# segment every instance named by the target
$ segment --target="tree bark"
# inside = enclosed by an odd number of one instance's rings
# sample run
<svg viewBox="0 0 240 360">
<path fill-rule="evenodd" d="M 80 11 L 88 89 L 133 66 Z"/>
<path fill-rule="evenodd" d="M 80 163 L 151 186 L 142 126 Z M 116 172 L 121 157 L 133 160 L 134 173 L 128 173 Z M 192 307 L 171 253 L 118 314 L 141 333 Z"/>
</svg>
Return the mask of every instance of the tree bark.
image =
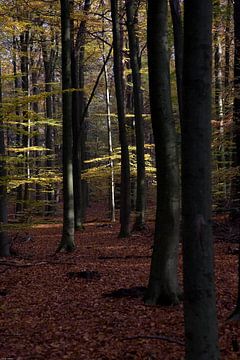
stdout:
<svg viewBox="0 0 240 360">
<path fill-rule="evenodd" d="M 62 92 L 63 126 L 62 132 L 63 132 L 63 186 L 63 199 L 64 203 L 63 214 L 63 227 L 62 238 L 58 248 L 58 251 L 62 250 L 71 251 L 75 248 L 74 235 L 74 204 L 73 181 L 72 156 L 72 95 L 70 90 L 71 88 L 71 37 L 70 14 L 70 7 L 69 0 L 61 0 L 61 24 L 62 46 Z"/>
<path fill-rule="evenodd" d="M 139 49 L 138 42 L 136 34 L 137 12 L 138 0 L 126 0 L 126 4 L 127 24 L 129 43 L 130 57 L 130 62 L 132 71 L 133 91 L 134 112 L 135 118 L 136 145 L 137 167 L 137 184 L 136 207 L 136 218 L 135 222 L 134 229 L 143 229 L 145 225 L 145 211 L 146 199 L 145 176 L 144 142 L 144 123 L 142 114 L 143 112 L 143 102 L 141 84 L 141 78 L 139 64 Z"/>
<path fill-rule="evenodd" d="M 234 140 L 236 148 L 236 152 L 234 158 L 234 167 L 240 167 L 240 25 L 239 21 L 240 11 L 240 0 L 235 0 L 233 5 L 234 13 L 234 98 L 233 111 L 234 133 Z M 239 245 L 239 253 L 238 276 L 238 292 L 236 304 L 236 308 L 231 316 L 231 319 L 235 317 L 240 318 L 240 242 Z M 234 180 L 233 187 L 234 202 L 239 212 L 240 204 L 240 177 L 238 174 Z"/>
<path fill-rule="evenodd" d="M 29 30 L 25 30 L 20 36 L 21 54 L 21 71 L 22 87 L 23 95 L 27 97 L 29 96 L 29 53 L 28 55 L 29 50 L 30 36 Z M 24 124 L 23 128 L 24 132 L 22 138 L 22 145 L 25 149 L 30 146 L 30 131 L 28 109 L 28 104 L 26 104 L 23 112 Z M 29 205 L 29 185 L 27 181 L 24 185 L 23 208 L 26 209 Z M 24 157 L 25 164 L 23 165 L 26 179 L 30 178 L 29 156 L 29 152 L 25 152 Z"/>
<path fill-rule="evenodd" d="M 0 66 L 0 178 L 1 182 L 0 189 L 0 256 L 10 256 L 10 248 L 8 236 L 6 231 L 3 226 L 6 225 L 8 220 L 7 197 L 6 177 L 7 173 L 6 168 L 6 163 L 4 159 L 6 155 L 5 149 L 4 130 L 3 125 L 2 92 L 2 76 L 1 63 Z"/>
<path fill-rule="evenodd" d="M 175 64 L 176 73 L 177 87 L 178 100 L 179 108 L 179 113 L 180 121 L 181 123 L 182 115 L 182 82 L 183 60 L 183 29 L 181 13 L 181 5 L 180 0 L 169 0 L 170 4 L 171 13 L 173 26 L 174 42 Z"/>
<path fill-rule="evenodd" d="M 85 115 L 84 112 L 85 105 L 84 90 L 84 62 L 85 58 L 86 26 L 86 19 L 83 19 L 79 27 L 75 43 L 74 40 L 74 24 L 73 20 L 71 21 L 72 35 L 72 87 L 78 91 L 73 91 L 72 100 L 73 111 L 72 114 L 73 138 L 73 170 L 74 192 L 74 202 L 75 224 L 75 229 L 83 229 L 83 223 L 85 210 L 84 209 L 85 205 L 84 198 L 84 189 L 86 190 L 83 184 L 83 180 L 81 178 L 81 173 L 83 169 L 83 143 L 86 139 L 83 135 L 82 127 Z M 91 0 L 85 0 L 83 9 L 85 16 L 86 16 L 90 9 L 91 5 Z"/>
<path fill-rule="evenodd" d="M 174 304 L 179 302 L 179 290 L 177 273 L 178 259 L 179 233 L 179 172 L 176 145 L 176 138 L 175 127 L 172 114 L 172 110 L 170 86 L 170 78 L 167 29 L 167 22 L 168 4 L 167 0 L 155 1 L 149 0 L 148 5 L 148 20 L 147 31 L 148 53 L 149 81 L 150 103 L 153 130 L 155 145 L 157 181 L 157 206 L 155 232 L 150 274 L 149 283 L 145 299 L 146 304 Z"/>
<path fill-rule="evenodd" d="M 119 137 L 121 149 L 121 168 L 120 209 L 120 230 L 119 237 L 125 237 L 129 236 L 130 228 L 130 172 L 129 155 L 127 137 L 125 117 L 124 104 L 123 68 L 121 44 L 120 31 L 119 8 L 119 0 L 111 0 L 112 28 L 113 30 L 114 70 L 115 90 L 117 103 L 117 107 L 119 130 Z"/>
<path fill-rule="evenodd" d="M 184 53 L 183 76 L 183 112 L 182 135 L 182 201 L 183 223 L 183 249 L 184 271 L 184 311 L 186 346 L 186 360 L 219 359 L 215 295 L 213 261 L 213 248 L 211 222 L 211 72 L 212 56 L 211 47 L 212 5 L 210 0 L 202 0 L 197 2 L 193 0 L 185 0 L 184 5 Z"/>
<path fill-rule="evenodd" d="M 45 92 L 50 94 L 46 98 L 45 104 L 46 108 L 46 116 L 49 122 L 46 126 L 45 133 L 45 140 L 46 148 L 48 149 L 47 154 L 46 166 L 50 173 L 54 165 L 54 159 L 53 161 L 54 153 L 54 133 L 53 128 L 51 125 L 51 121 L 53 117 L 53 98 L 51 93 L 52 89 L 52 82 L 53 82 L 57 51 L 56 49 L 56 45 L 54 41 L 54 37 L 52 35 L 51 44 L 51 48 L 49 52 L 47 49 L 46 39 L 43 40 L 42 50 L 43 56 L 44 67 L 45 85 Z M 52 185 L 47 185 L 47 203 L 45 207 L 45 212 L 47 216 L 53 215 L 55 209 L 54 202 L 54 191 Z"/>
<path fill-rule="evenodd" d="M 21 89 L 21 85 L 20 80 L 17 73 L 17 58 L 16 54 L 17 50 L 17 40 L 15 36 L 13 38 L 13 66 L 14 82 L 14 86 L 15 96 L 17 96 L 20 89 Z M 16 195 L 16 203 L 15 214 L 16 218 L 19 213 L 22 213 L 23 207 L 23 185 L 19 185 L 16 190 L 17 194 Z M 22 139 L 19 129 L 20 131 L 20 125 L 17 125 L 16 146 L 20 147 L 22 143 Z M 22 175 L 21 163 L 17 166 L 18 168 L 18 176 Z M 17 104 L 16 109 L 16 116 L 19 117 L 20 113 L 19 107 Z"/>
<path fill-rule="evenodd" d="M 38 69 L 34 69 L 33 71 L 32 69 L 32 94 L 35 96 L 39 95 L 40 92 L 38 84 L 38 78 L 39 74 L 38 73 Z M 41 162 L 39 158 L 40 156 L 40 151 L 36 151 L 35 154 L 36 159 L 35 162 L 35 176 L 39 176 L 39 170 L 41 167 Z M 39 183 L 37 181 L 36 185 L 36 189 L 35 198 L 39 204 L 42 198 L 41 196 L 42 190 L 42 189 Z M 37 117 L 39 113 L 39 103 L 37 100 L 32 103 L 32 109 L 34 113 L 35 113 Z M 34 135 L 34 146 L 39 147 L 41 143 L 40 136 L 39 132 Z M 37 211 L 39 214 L 40 210 L 39 206 L 37 206 L 37 207 Z M 37 131 L 38 130 L 36 126 L 35 131 Z"/>
</svg>

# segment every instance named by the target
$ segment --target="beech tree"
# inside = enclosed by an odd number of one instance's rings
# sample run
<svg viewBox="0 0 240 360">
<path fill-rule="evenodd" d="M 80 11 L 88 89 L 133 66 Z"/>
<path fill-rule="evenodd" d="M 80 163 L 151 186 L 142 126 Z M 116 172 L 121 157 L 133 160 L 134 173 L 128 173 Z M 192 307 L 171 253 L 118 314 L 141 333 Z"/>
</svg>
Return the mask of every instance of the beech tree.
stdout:
<svg viewBox="0 0 240 360">
<path fill-rule="evenodd" d="M 86 24 L 86 17 L 90 9 L 91 4 L 90 0 L 85 0 L 83 10 L 85 18 L 82 20 L 78 29 L 75 41 L 74 40 L 74 19 L 71 20 L 72 36 L 72 87 L 77 90 L 72 93 L 72 104 L 73 108 L 72 115 L 73 137 L 73 170 L 74 192 L 74 200 L 75 222 L 75 229 L 82 229 L 83 227 L 84 208 L 86 205 L 84 201 L 86 188 L 81 178 L 81 174 L 83 166 L 84 148 L 84 144 L 86 140 L 83 128 L 84 126 L 84 118 L 85 116 L 84 111 L 85 107 L 84 86 L 84 71 L 85 51 L 86 33 L 87 29 Z"/>
<path fill-rule="evenodd" d="M 3 125 L 2 102 L 2 78 L 1 63 L 0 66 L 0 181 L 1 179 L 0 188 L 0 256 L 10 256 L 10 249 L 9 242 L 6 230 L 4 229 L 4 225 L 6 225 L 8 217 L 7 204 L 6 180 L 7 173 L 6 171 L 5 156 L 6 156 L 5 149 L 4 130 Z"/>
<path fill-rule="evenodd" d="M 123 69 L 122 56 L 121 43 L 120 30 L 119 7 L 119 0 L 111 0 L 112 27 L 113 31 L 114 71 L 115 89 L 117 104 L 117 109 L 119 129 L 119 139 L 121 147 L 121 178 L 120 201 L 120 222 L 121 226 L 119 236 L 124 237 L 128 236 L 130 231 L 130 174 L 129 155 L 127 137 L 125 117 L 124 104 L 123 77 Z"/>
<path fill-rule="evenodd" d="M 240 24 L 239 20 L 240 12 L 240 0 L 235 0 L 233 5 L 234 13 L 234 99 L 233 110 L 234 132 L 234 140 L 236 147 L 236 151 L 234 160 L 234 164 L 236 167 L 240 167 L 240 96 L 239 98 L 240 90 Z M 238 292 L 237 296 L 236 307 L 233 313 L 230 317 L 232 319 L 240 319 L 240 241 L 239 243 L 239 248 L 238 271 Z M 234 189 L 235 205 L 237 209 L 236 213 L 238 215 L 236 220 L 239 221 L 239 209 L 240 203 L 239 199 L 240 193 L 240 176 L 237 175 L 234 182 Z"/>
<path fill-rule="evenodd" d="M 213 247 L 211 227 L 211 58 L 212 5 L 210 0 L 195 1 L 191 0 L 184 0 L 184 49 L 183 72 L 183 110 L 182 133 L 182 196 L 183 230 L 184 288 L 184 311 L 186 346 L 186 360 L 219 359 L 216 309 L 213 264 Z"/>
<path fill-rule="evenodd" d="M 168 13 L 168 0 L 162 0 L 156 1 L 148 0 L 148 17 L 147 34 L 148 54 L 149 88 L 151 115 L 155 146 L 156 162 L 157 190 L 157 205 L 154 241 L 149 282 L 145 300 L 146 304 L 174 304 L 179 302 L 179 290 L 177 274 L 179 235 L 179 172 L 176 145 L 176 139 L 175 128 L 172 113 L 169 66 L 167 17 Z"/>
<path fill-rule="evenodd" d="M 71 37 L 70 14 L 70 0 L 61 0 L 61 25 L 62 47 L 62 100 L 63 122 L 62 136 L 63 170 L 63 227 L 62 238 L 58 248 L 58 251 L 62 250 L 71 251 L 75 248 L 74 236 L 74 204 L 73 181 L 72 156 L 72 95 L 70 90 L 71 88 Z"/>
<path fill-rule="evenodd" d="M 174 43 L 175 65 L 177 85 L 178 100 L 180 120 L 181 120 L 182 114 L 182 78 L 183 56 L 183 31 L 181 11 L 181 1 L 179 0 L 169 0 L 171 12 L 172 21 L 173 25 Z"/>
<path fill-rule="evenodd" d="M 136 206 L 136 218 L 134 228 L 140 230 L 145 227 L 145 212 L 146 200 L 145 177 L 144 143 L 144 135 L 143 106 L 143 101 L 141 85 L 141 79 L 139 61 L 139 50 L 138 41 L 136 33 L 137 29 L 137 19 L 138 1 L 134 0 L 126 0 L 126 6 L 127 24 L 129 44 L 130 63 L 132 71 L 133 93 L 134 110 L 135 120 L 136 144 L 137 168 L 137 183 Z"/>
</svg>

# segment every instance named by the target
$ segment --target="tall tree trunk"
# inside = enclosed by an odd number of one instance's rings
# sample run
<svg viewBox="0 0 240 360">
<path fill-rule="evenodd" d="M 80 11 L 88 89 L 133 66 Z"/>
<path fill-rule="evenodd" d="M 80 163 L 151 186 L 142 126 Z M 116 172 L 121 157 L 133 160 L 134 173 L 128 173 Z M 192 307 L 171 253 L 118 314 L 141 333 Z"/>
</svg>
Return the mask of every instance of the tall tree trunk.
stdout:
<svg viewBox="0 0 240 360">
<path fill-rule="evenodd" d="M 15 96 L 17 96 L 19 91 L 21 88 L 21 84 L 20 79 L 17 72 L 17 55 L 16 57 L 17 49 L 17 40 L 15 36 L 13 38 L 13 66 L 14 82 L 14 86 Z M 17 194 L 16 195 L 16 205 L 15 214 L 16 218 L 19 213 L 22 213 L 23 207 L 23 185 L 19 185 L 16 190 Z M 16 146 L 20 147 L 22 143 L 22 137 L 20 133 L 20 125 L 17 125 Z M 23 176 L 22 168 L 22 164 L 18 164 L 18 176 Z M 17 104 L 16 109 L 16 115 L 18 119 L 20 115 L 20 113 L 19 106 Z"/>
<path fill-rule="evenodd" d="M 109 81 L 109 75 L 105 52 L 105 43 L 103 40 L 102 45 L 102 51 L 103 67 L 105 87 L 105 95 L 106 113 L 106 117 L 108 136 L 108 142 L 109 164 L 110 169 L 109 186 L 109 202 L 110 218 L 112 222 L 116 222 L 116 215 L 115 211 L 116 207 L 115 200 L 115 181 L 114 170 L 113 151 L 112 127 L 111 114 L 110 86 Z M 102 37 L 105 41 L 105 23 L 104 12 L 106 4 L 105 5 L 105 0 L 101 0 L 102 12 Z"/>
<path fill-rule="evenodd" d="M 136 208 L 136 218 L 135 222 L 134 229 L 140 229 L 144 228 L 145 224 L 145 208 L 146 198 L 145 175 L 144 143 L 144 123 L 142 114 L 143 112 L 143 102 L 141 84 L 141 77 L 140 72 L 138 54 L 139 56 L 139 48 L 136 33 L 137 16 L 137 12 L 138 0 L 126 0 L 127 27 L 128 31 L 129 42 L 130 58 L 130 62 L 132 71 L 133 91 L 134 110 L 135 118 L 136 144 L 137 166 L 137 185 Z"/>
<path fill-rule="evenodd" d="M 214 279 L 213 268 L 213 248 L 211 226 L 211 62 L 212 53 L 211 48 L 212 2 L 208 0 L 195 1 L 187 0 L 184 3 L 184 53 L 183 76 L 183 112 L 182 135 L 182 200 L 183 222 L 183 247 L 184 269 L 184 311 L 186 346 L 186 360 L 219 359 Z"/>
<path fill-rule="evenodd" d="M 9 241 L 6 230 L 4 229 L 4 225 L 6 225 L 8 220 L 7 200 L 6 177 L 7 174 L 6 169 L 6 163 L 4 159 L 6 155 L 5 150 L 4 130 L 3 125 L 2 92 L 2 76 L 1 63 L 0 66 L 0 179 L 1 183 L 0 188 L 0 256 L 10 256 L 10 248 Z"/>
<path fill-rule="evenodd" d="M 223 124 L 224 119 L 223 100 L 223 75 L 222 70 L 223 56 L 223 52 L 221 40 L 222 36 L 221 31 L 222 22 L 219 14 L 221 5 L 219 0 L 214 2 L 215 12 L 215 17 L 214 21 L 215 25 L 215 29 L 213 42 L 214 52 L 214 63 L 215 85 L 215 103 L 216 119 L 218 122 L 219 138 L 220 142 L 217 159 L 217 164 L 218 168 L 224 167 L 225 161 L 224 136 L 224 122 Z M 223 182 L 223 190 L 226 197 L 226 182 Z"/>
<path fill-rule="evenodd" d="M 38 69 L 33 69 L 32 72 L 32 92 L 34 96 L 38 96 L 40 92 L 38 84 Z M 35 163 L 36 175 L 39 176 L 39 170 L 41 166 L 41 161 L 39 160 L 40 152 L 41 151 L 36 151 L 35 153 L 36 159 Z M 39 202 L 41 201 L 41 194 L 42 190 L 40 185 L 37 181 L 36 186 L 36 201 Z M 37 100 L 32 103 L 32 109 L 34 113 L 35 113 L 37 117 L 39 113 L 39 103 Z M 34 134 L 34 146 L 39 147 L 41 143 L 39 133 Z M 37 130 L 37 126 L 35 130 L 36 132 Z M 39 206 L 37 212 L 39 212 Z"/>
<path fill-rule="evenodd" d="M 47 153 L 48 157 L 46 162 L 47 169 L 50 173 L 54 165 L 54 159 L 53 161 L 54 153 L 54 135 L 53 128 L 51 125 L 51 121 L 53 117 L 53 101 L 51 93 L 52 89 L 52 84 L 54 75 L 54 71 L 56 59 L 56 51 L 53 47 L 57 45 L 54 43 L 54 39 L 52 35 L 51 44 L 51 49 L 49 52 L 47 49 L 47 45 L 45 39 L 44 39 L 42 47 L 43 59 L 44 64 L 45 86 L 45 92 L 50 94 L 46 98 L 45 102 L 46 110 L 46 116 L 50 123 L 46 124 L 45 135 L 45 144 L 48 151 Z M 45 212 L 47 216 L 53 215 L 55 207 L 54 204 L 54 191 L 51 185 L 47 185 L 47 203 L 45 207 Z"/>
<path fill-rule="evenodd" d="M 103 52 L 104 71 L 105 87 L 105 96 L 106 108 L 107 118 L 108 140 L 108 147 L 109 159 L 110 173 L 111 171 L 110 178 L 110 204 L 111 222 L 115 222 L 116 218 L 115 213 L 115 189 L 114 168 L 114 163 L 112 157 L 113 153 L 112 134 L 111 114 L 110 105 L 110 91 L 109 87 L 108 70 L 107 65 L 105 62 L 105 56 Z"/>
<path fill-rule="evenodd" d="M 119 8 L 119 0 L 111 0 L 112 27 L 113 31 L 114 67 L 115 93 L 116 92 L 117 107 L 119 130 L 119 137 L 121 149 L 121 174 L 120 205 L 120 230 L 119 237 L 125 237 L 129 236 L 130 228 L 130 174 L 129 153 L 128 148 L 126 127 L 124 105 L 123 69 L 122 56 L 121 44 L 120 31 Z"/>
<path fill-rule="evenodd" d="M 181 13 L 181 1 L 179 0 L 169 0 L 170 4 L 171 14 L 173 26 L 174 42 L 175 64 L 176 73 L 177 87 L 179 110 L 180 121 L 181 123 L 182 115 L 182 81 L 183 59 L 183 29 Z"/>
<path fill-rule="evenodd" d="M 84 66 L 86 34 L 86 19 L 81 21 L 76 38 L 76 42 L 74 44 L 74 21 L 71 22 L 72 34 L 72 87 L 78 91 L 73 92 L 73 99 L 72 97 L 73 105 L 72 119 L 73 133 L 73 170 L 74 192 L 74 201 L 75 223 L 75 229 L 83 229 L 83 224 L 85 203 L 84 199 L 86 195 L 83 193 L 87 191 L 85 181 L 81 179 L 81 174 L 85 155 L 83 152 L 85 137 L 83 133 L 83 123 L 85 115 L 84 112 L 85 105 L 84 90 Z M 91 0 L 85 0 L 83 10 L 86 16 L 89 11 L 91 4 Z"/>
<path fill-rule="evenodd" d="M 235 0 L 234 3 L 234 99 L 233 110 L 234 132 L 234 140 L 236 147 L 236 151 L 234 159 L 234 167 L 240 167 L 240 24 L 239 20 L 240 14 L 240 0 Z M 240 241 L 239 244 L 239 253 L 238 276 L 238 292 L 235 310 L 231 316 L 232 319 L 240 319 Z M 233 192 L 235 205 L 238 210 L 238 223 L 239 221 L 240 195 L 240 177 L 238 174 L 234 180 L 233 187 Z"/>
<path fill-rule="evenodd" d="M 230 80 L 229 78 L 230 74 L 230 57 L 231 37 L 230 33 L 231 29 L 231 11 L 232 9 L 231 0 L 227 0 L 227 12 L 226 16 L 225 35 L 225 59 L 224 80 L 224 115 L 228 115 L 230 102 L 229 100 L 230 96 L 230 88 L 229 90 Z"/>
<path fill-rule="evenodd" d="M 71 89 L 71 37 L 70 14 L 70 7 L 69 0 L 61 0 L 61 24 L 62 46 L 62 88 L 63 92 L 62 97 L 63 119 L 63 130 L 62 128 L 63 136 L 63 180 L 63 199 L 64 203 L 63 214 L 63 227 L 62 238 L 58 248 L 58 251 L 62 250 L 71 251 L 75 248 L 74 235 L 74 204 L 73 181 L 72 156 L 72 97 L 70 89 Z"/>
<path fill-rule="evenodd" d="M 29 53 L 28 55 L 29 50 L 30 36 L 29 30 L 25 30 L 20 36 L 21 54 L 21 60 L 22 90 L 24 96 L 28 97 L 29 93 Z M 22 138 L 22 145 L 26 150 L 30 145 L 30 130 L 29 121 L 28 106 L 28 102 L 23 110 L 24 126 L 23 128 L 24 132 Z M 29 152 L 25 151 L 24 161 L 25 175 L 27 180 L 30 178 L 29 156 Z M 28 207 L 29 197 L 29 185 L 27 181 L 24 185 L 24 195 L 23 197 L 24 203 L 23 205 L 25 209 Z"/>
<path fill-rule="evenodd" d="M 179 233 L 179 172 L 176 145 L 176 138 L 175 127 L 172 114 L 172 110 L 170 86 L 170 78 L 167 29 L 168 9 L 168 4 L 167 0 L 159 0 L 158 2 L 149 0 L 148 5 L 148 20 L 147 31 L 148 53 L 149 80 L 150 102 L 153 132 L 155 143 L 157 182 L 157 204 L 155 233 L 150 275 L 148 289 L 145 298 L 146 304 L 174 304 L 179 302 L 179 290 L 177 273 L 178 261 Z"/>
</svg>

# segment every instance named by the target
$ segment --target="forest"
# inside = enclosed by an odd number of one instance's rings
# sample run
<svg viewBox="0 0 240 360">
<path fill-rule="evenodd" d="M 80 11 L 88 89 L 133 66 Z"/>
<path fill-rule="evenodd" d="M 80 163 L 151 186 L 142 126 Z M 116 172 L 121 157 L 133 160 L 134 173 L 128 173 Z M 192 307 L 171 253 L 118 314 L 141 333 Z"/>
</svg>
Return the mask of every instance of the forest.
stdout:
<svg viewBox="0 0 240 360">
<path fill-rule="evenodd" d="M 240 44 L 240 0 L 0 0 L 0 297 L 0 360 L 116 360 L 181 360 L 240 359 Z"/>
</svg>

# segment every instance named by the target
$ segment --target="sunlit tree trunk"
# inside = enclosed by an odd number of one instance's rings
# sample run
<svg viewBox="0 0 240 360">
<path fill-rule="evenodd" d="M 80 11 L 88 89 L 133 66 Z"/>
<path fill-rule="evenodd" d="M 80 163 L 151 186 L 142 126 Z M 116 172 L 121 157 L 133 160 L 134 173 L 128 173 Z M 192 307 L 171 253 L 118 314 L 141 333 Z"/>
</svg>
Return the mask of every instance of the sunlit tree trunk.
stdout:
<svg viewBox="0 0 240 360">
<path fill-rule="evenodd" d="M 136 34 L 137 16 L 137 12 L 138 0 L 126 0 L 126 4 L 127 24 L 129 43 L 130 57 L 130 62 L 132 71 L 133 91 L 134 112 L 135 118 L 136 144 L 137 166 L 137 183 L 136 206 L 136 218 L 135 222 L 134 229 L 140 229 L 144 228 L 145 224 L 145 208 L 146 198 L 145 175 L 144 145 L 144 123 L 142 114 L 143 112 L 143 102 L 141 84 L 141 77 L 140 72 L 138 54 L 139 56 L 139 49 L 138 42 Z"/>
<path fill-rule="evenodd" d="M 127 137 L 125 117 L 124 104 L 123 70 L 122 57 L 121 43 L 120 30 L 119 7 L 119 0 L 111 0 L 112 28 L 113 26 L 113 39 L 114 61 L 114 68 L 115 90 L 117 103 L 117 107 L 119 130 L 119 137 L 121 148 L 121 179 L 120 202 L 120 230 L 119 237 L 128 237 L 130 230 L 130 172 L 129 155 Z"/>
<path fill-rule="evenodd" d="M 104 67 L 105 89 L 105 96 L 106 108 L 107 118 L 108 140 L 108 151 L 109 155 L 110 177 L 110 202 L 111 222 L 115 222 L 116 219 L 115 214 L 115 190 L 114 169 L 114 163 L 112 157 L 113 153 L 112 134 L 111 112 L 110 105 L 110 91 L 109 87 L 108 70 L 107 65 L 105 62 L 105 55 L 103 54 Z"/>
<path fill-rule="evenodd" d="M 223 56 L 222 39 L 222 35 L 221 31 L 222 23 L 219 12 L 221 6 L 220 1 L 215 1 L 214 5 L 215 11 L 215 15 L 214 19 L 215 29 L 213 41 L 214 55 L 214 63 L 215 85 L 215 104 L 216 120 L 218 121 L 219 139 L 220 142 L 218 150 L 217 163 L 218 168 L 224 167 L 225 163 L 224 135 L 224 120 L 223 97 L 223 70 L 222 72 L 223 64 Z M 223 190 L 226 197 L 226 182 L 223 182 Z"/>
<path fill-rule="evenodd" d="M 212 2 L 208 0 L 195 1 L 188 0 L 184 1 L 184 52 L 183 75 L 183 111 L 182 134 L 182 201 L 183 223 L 183 249 L 184 271 L 184 311 L 186 346 L 186 360 L 219 359 L 217 322 L 216 313 L 216 305 L 213 266 L 213 248 L 211 222 L 211 75 L 212 53 L 211 49 L 212 13 Z"/>
<path fill-rule="evenodd" d="M 6 225 L 8 220 L 7 200 L 6 177 L 7 173 L 6 168 L 6 163 L 4 159 L 6 155 L 5 150 L 5 142 L 4 135 L 2 105 L 2 78 L 1 63 L 0 66 L 0 182 L 1 180 L 0 189 L 0 256 L 10 256 L 10 250 L 9 241 L 6 230 L 4 229 L 4 225 Z"/>
<path fill-rule="evenodd" d="M 62 148 L 63 156 L 63 227 L 62 238 L 58 248 L 58 251 L 62 250 L 71 251 L 75 248 L 74 235 L 74 204 L 73 181 L 72 154 L 72 97 L 70 89 L 71 89 L 71 37 L 70 14 L 70 7 L 69 0 L 61 0 L 61 24 L 62 46 L 62 92 L 63 126 L 62 133 L 63 131 L 63 146 Z"/>
<path fill-rule="evenodd" d="M 170 76 L 168 46 L 168 30 L 167 26 L 168 12 L 168 4 L 167 0 L 160 0 L 158 1 L 148 0 L 148 21 L 147 30 L 148 52 L 149 81 L 150 101 L 151 115 L 155 145 L 157 182 L 157 204 L 155 232 L 150 274 L 149 283 L 145 299 L 146 304 L 174 304 L 179 302 L 179 290 L 177 273 L 178 261 L 179 233 L 179 172 L 176 145 L 176 138 L 175 127 L 172 114 L 172 110 L 170 86 Z"/>
</svg>

